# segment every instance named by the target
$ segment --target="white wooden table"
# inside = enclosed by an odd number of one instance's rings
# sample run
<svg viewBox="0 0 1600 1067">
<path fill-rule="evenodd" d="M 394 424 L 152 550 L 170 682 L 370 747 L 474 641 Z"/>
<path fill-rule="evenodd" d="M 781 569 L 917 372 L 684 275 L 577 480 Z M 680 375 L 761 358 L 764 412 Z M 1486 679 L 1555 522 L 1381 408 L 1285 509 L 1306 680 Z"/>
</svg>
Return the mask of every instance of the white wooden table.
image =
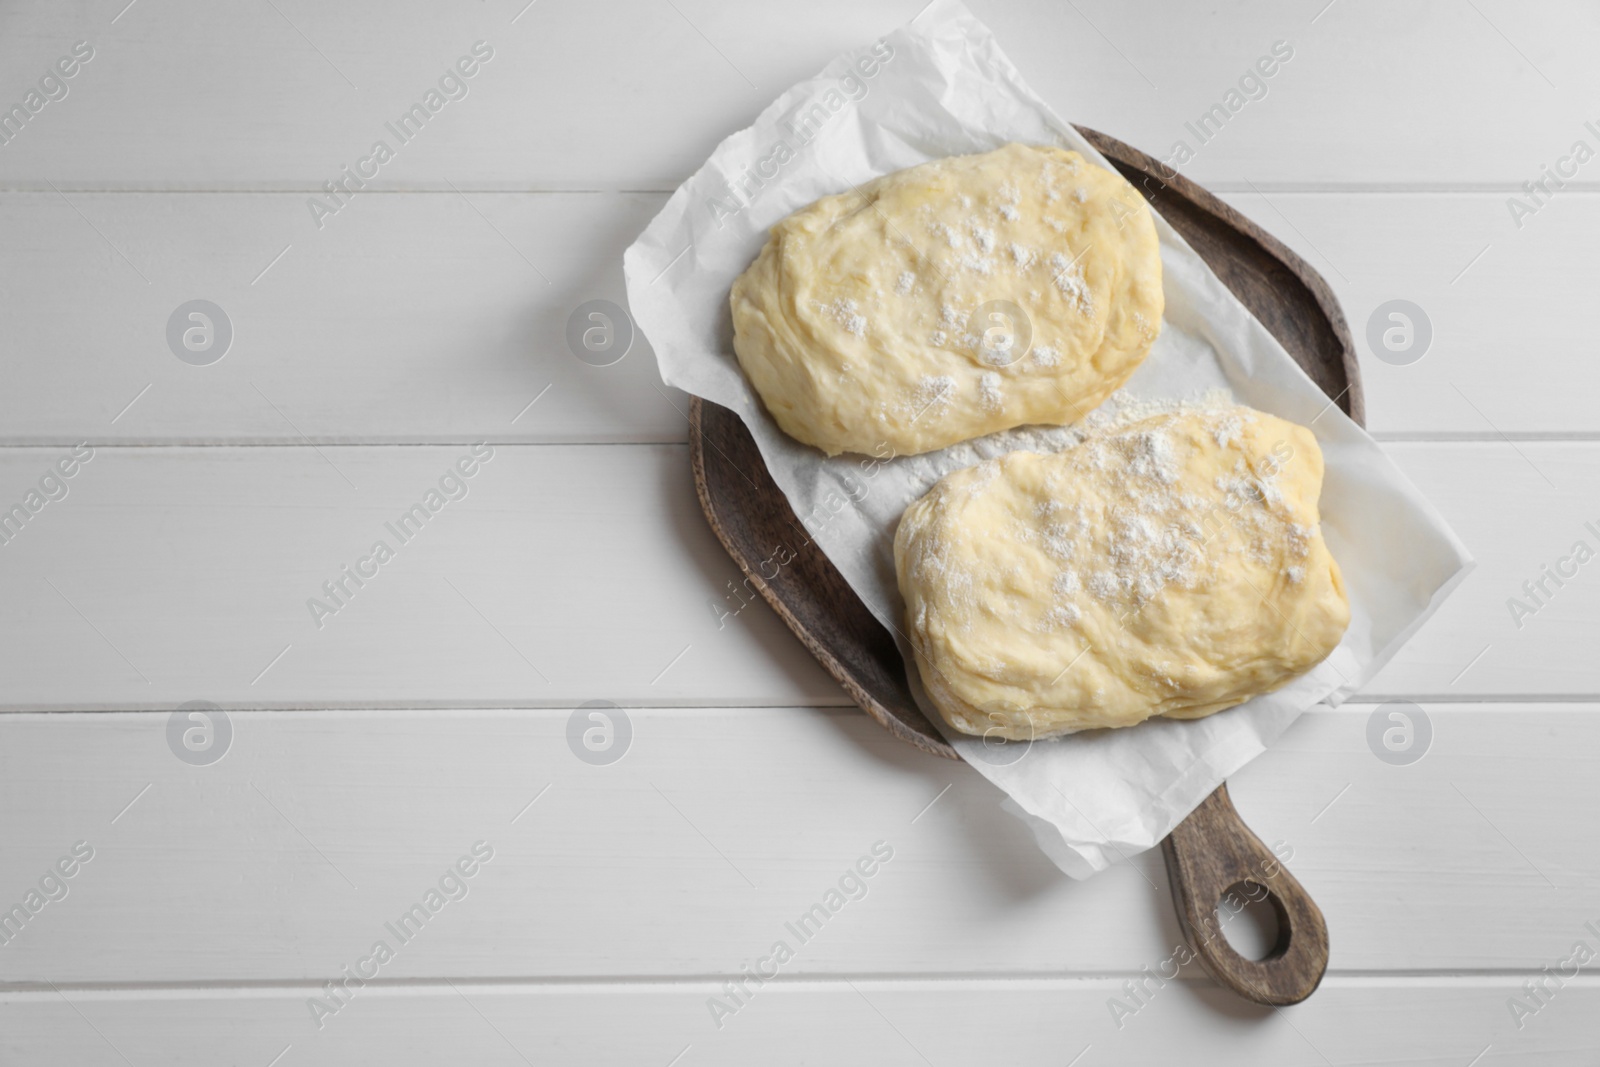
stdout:
<svg viewBox="0 0 1600 1067">
<path fill-rule="evenodd" d="M 1059 876 L 979 775 L 902 746 L 857 712 L 763 605 L 718 619 L 734 569 L 702 521 L 689 484 L 682 396 L 662 390 L 647 343 L 607 368 L 579 362 L 563 341 L 568 313 L 591 298 L 623 302 L 620 252 L 717 141 L 831 56 L 909 20 L 921 0 L 735 4 L 701 0 L 493 0 L 437 4 L 89 0 L 0 7 L 0 104 L 25 107 L 0 152 L 0 508 L 24 505 L 0 552 L 0 906 L 22 905 L 0 949 L 0 1063 L 100 1065 L 932 1063 L 1594 1064 L 1600 1053 L 1600 981 L 1570 959 L 1578 942 L 1600 952 L 1600 828 L 1594 799 L 1600 729 L 1600 564 L 1559 563 L 1580 539 L 1600 549 L 1600 421 L 1594 324 L 1600 162 L 1561 164 L 1577 140 L 1600 149 L 1600 15 L 1581 3 L 1124 4 L 973 1 L 1027 77 L 1064 114 L 1161 156 L 1279 40 L 1294 55 L 1184 168 L 1323 270 L 1360 338 L 1379 304 L 1405 298 L 1425 309 L 1434 337 L 1421 361 L 1391 366 L 1361 344 L 1371 428 L 1477 554 L 1478 570 L 1356 703 L 1310 714 L 1231 783 L 1238 808 L 1266 841 L 1283 843 L 1332 928 L 1332 968 L 1312 1000 L 1281 1012 L 1242 1005 L 1197 973 L 1128 992 L 1179 943 L 1159 856 L 1149 853 L 1081 885 Z M 482 40 L 493 51 L 360 191 L 318 225 L 308 204 Z M 877 841 L 894 855 L 768 985 L 724 992 Z M 1368 747 L 1368 718 L 1395 697 L 1419 702 L 1433 728 L 1425 758 L 1397 767 Z M 632 736 L 620 762 L 592 765 L 568 744 L 572 710 L 593 699 L 624 705 Z M 233 335 L 221 361 L 193 366 L 168 345 L 168 318 L 196 298 L 220 306 Z M 494 451 L 390 560 L 360 561 L 480 441 Z M 226 708 L 231 737 L 198 735 L 169 745 L 170 713 L 190 700 Z M 306 604 L 349 565 L 370 575 L 319 620 Z M 1506 201 L 1558 164 L 1575 176 L 1516 214 Z M 444 880 L 437 912 L 402 941 L 389 928 Z M 364 970 L 375 979 L 331 1000 L 324 984 Z M 1545 565 L 1577 572 L 1530 602 Z"/>
</svg>

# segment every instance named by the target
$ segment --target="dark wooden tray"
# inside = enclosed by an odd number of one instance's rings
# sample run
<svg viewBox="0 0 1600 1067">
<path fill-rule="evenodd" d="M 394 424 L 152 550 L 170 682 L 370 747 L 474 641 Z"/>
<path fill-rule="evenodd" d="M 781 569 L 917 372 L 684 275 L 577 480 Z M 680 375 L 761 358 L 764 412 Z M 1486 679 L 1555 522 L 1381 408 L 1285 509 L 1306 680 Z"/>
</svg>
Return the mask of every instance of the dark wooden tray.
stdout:
<svg viewBox="0 0 1600 1067">
<path fill-rule="evenodd" d="M 812 540 L 767 470 L 754 440 L 736 413 L 693 397 L 690 408 L 690 448 L 697 494 L 711 527 L 754 587 L 862 709 L 897 737 L 931 754 L 954 759 L 960 757 L 915 705 L 896 643 Z M 1218 980 L 1251 1000 L 1274 1004 L 1296 1003 L 1314 991 L 1327 964 L 1328 942 L 1323 917 L 1307 894 L 1238 817 L 1222 785 L 1163 842 L 1175 903 L 1199 959 Z M 1330 397 L 1358 423 L 1365 417 L 1356 353 L 1339 304 L 1320 275 L 1280 242 L 1210 193 L 1141 152 L 1095 130 L 1077 128 L 1161 213 Z M 1215 906 L 1225 892 L 1240 883 L 1264 889 L 1279 920 L 1279 942 L 1265 960 L 1251 962 L 1236 954 L 1216 929 Z"/>
</svg>

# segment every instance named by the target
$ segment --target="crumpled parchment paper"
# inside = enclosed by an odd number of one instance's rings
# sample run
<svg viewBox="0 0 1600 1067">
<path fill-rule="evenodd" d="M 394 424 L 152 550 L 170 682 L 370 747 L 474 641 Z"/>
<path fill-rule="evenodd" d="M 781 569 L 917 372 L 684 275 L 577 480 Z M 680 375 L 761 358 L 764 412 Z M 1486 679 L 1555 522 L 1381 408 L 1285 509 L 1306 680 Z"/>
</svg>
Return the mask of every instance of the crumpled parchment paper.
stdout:
<svg viewBox="0 0 1600 1067">
<path fill-rule="evenodd" d="M 773 476 L 812 536 L 909 656 L 892 556 L 893 535 L 902 510 L 947 472 L 1017 448 L 1055 449 L 1072 437 L 1059 430 L 1014 430 L 917 457 L 826 456 L 782 434 L 757 399 L 734 359 L 728 297 L 731 282 L 756 258 L 771 225 L 810 202 L 886 173 L 945 156 L 986 151 L 1012 141 L 1061 145 L 1109 167 L 1102 157 L 1025 84 L 988 29 L 955 0 L 937 0 L 909 24 L 872 44 L 835 58 L 820 74 L 785 91 L 750 127 L 727 137 L 624 254 L 631 311 L 655 350 L 664 382 L 735 410 L 750 428 Z M 1378 671 L 1472 568 L 1469 554 L 1436 512 L 1367 435 L 1328 399 L 1191 249 L 1158 215 L 1166 304 L 1162 334 L 1146 362 L 1114 400 L 1188 400 L 1209 389 L 1229 389 L 1237 401 L 1313 428 L 1327 463 L 1321 505 L 1326 542 L 1343 570 L 1353 617 L 1344 641 L 1323 664 L 1274 693 L 1197 721 L 1152 720 L 1133 728 L 1084 732 L 1053 741 L 996 743 L 946 732 L 963 757 L 1007 794 L 1005 807 L 1026 821 L 1043 849 L 1066 874 L 1080 879 L 1156 844 L 1218 785 L 1268 746 L 1304 709 L 1344 701 Z M 911 669 L 912 685 L 929 719 L 944 728 Z"/>
</svg>

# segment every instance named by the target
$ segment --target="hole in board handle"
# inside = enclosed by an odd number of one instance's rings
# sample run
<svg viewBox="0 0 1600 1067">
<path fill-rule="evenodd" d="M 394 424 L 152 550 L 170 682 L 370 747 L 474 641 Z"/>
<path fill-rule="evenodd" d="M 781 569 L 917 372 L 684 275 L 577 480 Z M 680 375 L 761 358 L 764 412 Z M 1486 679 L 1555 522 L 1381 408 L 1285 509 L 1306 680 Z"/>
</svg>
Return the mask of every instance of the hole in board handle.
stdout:
<svg viewBox="0 0 1600 1067">
<path fill-rule="evenodd" d="M 1215 911 L 1218 926 L 1230 947 L 1243 959 L 1260 962 L 1281 958 L 1288 950 L 1291 930 L 1286 909 L 1278 896 L 1261 883 L 1248 879 L 1235 883 L 1227 889 L 1217 903 Z"/>
</svg>

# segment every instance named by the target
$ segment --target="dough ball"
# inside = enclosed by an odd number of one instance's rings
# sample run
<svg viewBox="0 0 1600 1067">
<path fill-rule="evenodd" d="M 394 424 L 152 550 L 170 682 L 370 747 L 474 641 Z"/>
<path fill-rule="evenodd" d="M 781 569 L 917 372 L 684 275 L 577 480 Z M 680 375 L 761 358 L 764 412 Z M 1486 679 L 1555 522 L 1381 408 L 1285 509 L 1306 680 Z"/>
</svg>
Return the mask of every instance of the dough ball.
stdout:
<svg viewBox="0 0 1600 1067">
<path fill-rule="evenodd" d="M 1164 304 L 1158 242 L 1149 206 L 1123 178 L 1063 149 L 1012 144 L 989 153 L 943 159 L 884 176 L 847 193 L 824 198 L 775 225 L 754 264 L 735 282 L 730 295 L 736 356 L 772 415 L 787 433 L 828 453 L 917 454 L 1023 424 L 1069 425 L 1091 411 L 1134 373 L 1159 333 Z"/>
<path fill-rule="evenodd" d="M 1092 728 L 1132 726 L 1152 716 L 1200 718 L 1278 688 L 1323 660 L 1339 644 L 1350 618 L 1340 571 L 1321 537 L 1318 505 L 1324 466 L 1315 437 L 1302 427 L 1246 407 L 1185 409 L 1091 432 L 1079 445 L 1054 455 L 1015 452 L 948 475 L 905 511 L 896 536 L 895 558 L 911 642 L 926 691 L 948 722 L 960 732 L 1024 740 Z"/>
</svg>

